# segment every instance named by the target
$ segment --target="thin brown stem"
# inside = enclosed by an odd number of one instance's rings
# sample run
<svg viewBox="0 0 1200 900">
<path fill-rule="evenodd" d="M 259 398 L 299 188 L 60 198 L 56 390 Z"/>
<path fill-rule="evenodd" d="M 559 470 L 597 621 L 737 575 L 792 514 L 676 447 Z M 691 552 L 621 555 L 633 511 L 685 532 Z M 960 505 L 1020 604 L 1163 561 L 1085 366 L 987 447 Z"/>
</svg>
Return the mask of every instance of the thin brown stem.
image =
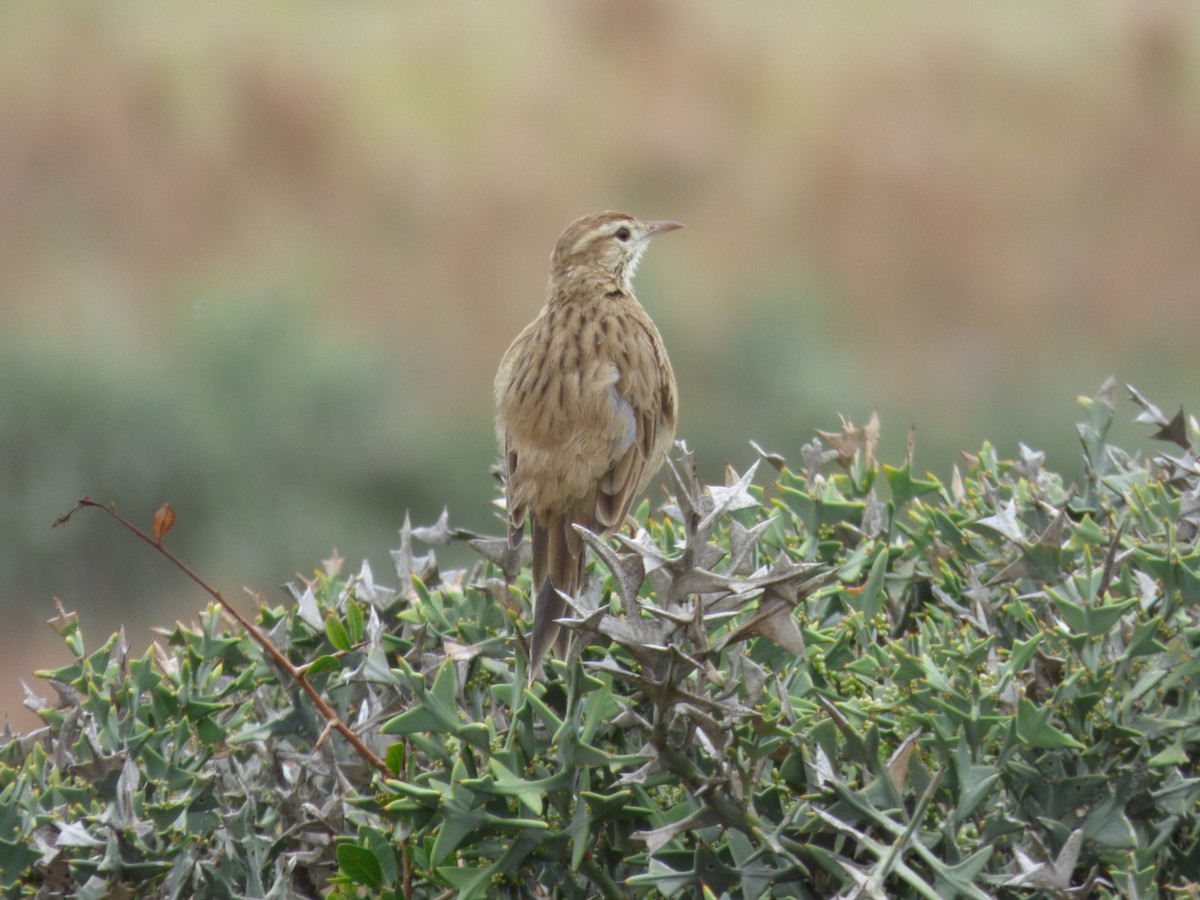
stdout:
<svg viewBox="0 0 1200 900">
<path fill-rule="evenodd" d="M 208 582 L 160 541 L 117 512 L 115 505 L 99 503 L 85 496 L 67 513 L 54 522 L 55 527 L 66 524 L 77 511 L 84 508 L 95 508 L 103 511 L 140 539 L 151 546 L 217 601 L 221 606 L 259 645 L 279 668 L 283 669 L 305 692 L 332 729 L 340 733 L 363 760 L 385 777 L 392 774 L 386 763 L 371 750 L 353 730 L 342 721 L 336 712 L 311 683 L 302 670 L 291 662 L 254 623 L 224 597 L 222 593 Z"/>
</svg>

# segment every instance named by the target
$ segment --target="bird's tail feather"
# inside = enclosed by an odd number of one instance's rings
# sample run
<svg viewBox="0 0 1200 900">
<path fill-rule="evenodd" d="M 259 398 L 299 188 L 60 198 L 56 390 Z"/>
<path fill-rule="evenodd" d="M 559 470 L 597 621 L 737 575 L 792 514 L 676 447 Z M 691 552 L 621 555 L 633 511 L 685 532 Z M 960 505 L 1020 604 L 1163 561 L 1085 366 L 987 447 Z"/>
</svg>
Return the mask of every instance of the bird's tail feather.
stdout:
<svg viewBox="0 0 1200 900">
<path fill-rule="evenodd" d="M 567 515 L 540 518 L 532 517 L 531 528 L 533 586 L 536 593 L 530 643 L 530 675 L 535 675 L 540 669 L 543 660 L 551 645 L 555 646 L 559 656 L 566 654 L 570 636 L 555 622 L 567 613 L 566 603 L 559 595 L 559 591 L 572 596 L 578 595 L 583 582 L 585 549 L 582 539 L 572 527 L 574 517 Z"/>
</svg>

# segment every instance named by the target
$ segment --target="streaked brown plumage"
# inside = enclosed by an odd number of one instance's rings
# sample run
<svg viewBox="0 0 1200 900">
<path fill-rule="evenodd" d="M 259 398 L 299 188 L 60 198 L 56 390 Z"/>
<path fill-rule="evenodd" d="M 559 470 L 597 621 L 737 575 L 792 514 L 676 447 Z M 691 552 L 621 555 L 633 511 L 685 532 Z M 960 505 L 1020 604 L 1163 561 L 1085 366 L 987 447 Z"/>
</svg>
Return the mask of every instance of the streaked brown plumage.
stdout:
<svg viewBox="0 0 1200 900">
<path fill-rule="evenodd" d="M 572 527 L 573 522 L 604 534 L 620 527 L 634 500 L 661 465 L 674 437 L 677 385 L 658 330 L 632 292 L 631 281 L 646 245 L 654 235 L 681 227 L 677 222 L 646 222 L 619 212 L 603 212 L 578 219 L 561 235 L 552 254 L 547 304 L 506 350 L 495 379 L 497 429 L 507 468 L 506 496 L 511 546 L 519 546 L 526 517 L 530 522 L 535 603 L 531 636 L 530 671 L 536 673 L 551 643 L 562 653 L 567 642 L 555 621 L 567 612 L 558 590 L 574 597 L 582 586 L 586 547 Z"/>
</svg>

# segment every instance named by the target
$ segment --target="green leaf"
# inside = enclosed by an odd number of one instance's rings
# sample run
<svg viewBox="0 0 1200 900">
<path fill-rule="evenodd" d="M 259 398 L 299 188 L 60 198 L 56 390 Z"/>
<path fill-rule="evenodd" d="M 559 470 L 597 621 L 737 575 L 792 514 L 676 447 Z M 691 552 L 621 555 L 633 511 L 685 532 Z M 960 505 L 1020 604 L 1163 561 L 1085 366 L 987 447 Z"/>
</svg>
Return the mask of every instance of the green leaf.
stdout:
<svg viewBox="0 0 1200 900">
<path fill-rule="evenodd" d="M 1094 606 L 1072 602 L 1053 589 L 1047 589 L 1046 593 L 1057 609 L 1070 630 L 1075 633 L 1097 638 L 1108 633 L 1124 614 L 1139 603 L 1136 598 L 1118 602 Z"/>
<path fill-rule="evenodd" d="M 330 655 L 322 655 L 312 661 L 305 670 L 305 674 L 310 677 L 317 674 L 328 671 L 335 671 L 340 669 L 341 665 L 338 657 Z"/>
<path fill-rule="evenodd" d="M 1084 831 L 1085 837 L 1105 847 L 1123 850 L 1132 850 L 1138 847 L 1137 833 L 1125 813 L 1126 801 L 1110 795 L 1094 805 L 1090 810 L 1084 823 Z"/>
<path fill-rule="evenodd" d="M 346 603 L 346 626 L 349 640 L 352 646 L 356 645 L 363 640 L 365 633 L 365 620 L 361 605 L 351 596 Z"/>
<path fill-rule="evenodd" d="M 862 571 L 865 567 L 875 546 L 874 542 L 864 542 L 856 547 L 847 559 L 838 569 L 836 573 L 838 579 L 845 584 L 854 584 L 859 580 Z"/>
<path fill-rule="evenodd" d="M 939 897 L 961 896 L 986 900 L 994 895 L 979 889 L 976 885 L 992 856 L 994 847 L 985 846 L 955 865 L 946 865 L 940 860 L 929 860 L 936 875 L 935 886 Z"/>
<path fill-rule="evenodd" d="M 526 689 L 523 694 L 525 702 L 542 722 L 545 729 L 551 734 L 556 734 L 562 729 L 563 720 L 547 706 L 543 700 L 530 690 Z"/>
<path fill-rule="evenodd" d="M 1148 766 L 1157 767 L 1186 766 L 1192 758 L 1180 739 L 1176 738 L 1172 744 L 1150 758 L 1147 762 Z"/>
<path fill-rule="evenodd" d="M 0 839 L 0 887 L 9 888 L 16 886 L 19 880 L 26 876 L 41 855 L 23 842 L 18 843 L 7 840 Z"/>
<path fill-rule="evenodd" d="M 348 842 L 338 844 L 337 855 L 340 872 L 355 883 L 371 888 L 380 888 L 383 884 L 383 873 L 382 868 L 375 854 L 371 849 Z"/>
<path fill-rule="evenodd" d="M 330 642 L 335 649 L 347 652 L 351 650 L 353 646 L 348 633 L 345 627 L 337 616 L 332 614 L 325 617 L 325 631 Z"/>
<path fill-rule="evenodd" d="M 1043 749 L 1053 749 L 1068 748 L 1084 750 L 1087 746 L 1050 724 L 1051 709 L 1045 707 L 1039 708 L 1029 701 L 1022 699 L 1018 705 L 1016 720 L 1016 728 L 1018 736 L 1023 742 L 1031 746 Z"/>
<path fill-rule="evenodd" d="M 1151 619 L 1135 625 L 1133 633 L 1122 655 L 1122 660 L 1130 660 L 1139 656 L 1148 656 L 1167 652 L 1167 647 L 1157 639 L 1160 631 L 1164 627 L 1161 617 L 1156 616 Z"/>
<path fill-rule="evenodd" d="M 387 765 L 391 772 L 397 775 L 404 774 L 405 761 L 407 757 L 407 746 L 402 742 L 396 742 L 389 745 L 387 748 L 385 760 Z"/>
<path fill-rule="evenodd" d="M 953 821 L 959 823 L 966 821 L 979 805 L 990 796 L 997 787 L 1000 780 L 1001 772 L 997 767 L 976 765 L 971 762 L 971 752 L 963 740 L 956 749 L 953 761 L 960 788 Z"/>
<path fill-rule="evenodd" d="M 1008 662 L 1008 667 L 1011 674 L 1015 675 L 1024 671 L 1036 652 L 1038 646 L 1042 639 L 1041 633 L 1035 635 L 1026 641 L 1014 641 Z"/>
<path fill-rule="evenodd" d="M 879 612 L 883 595 L 883 586 L 889 558 L 887 547 L 880 547 L 871 566 L 867 579 L 861 590 L 852 599 L 853 606 L 859 610 L 868 622 L 873 621 Z"/>
<path fill-rule="evenodd" d="M 437 874 L 458 893 L 454 894 L 458 898 L 471 898 L 484 895 L 480 893 L 490 886 L 492 869 L 475 866 L 451 866 L 437 868 Z"/>
<path fill-rule="evenodd" d="M 410 734 L 420 732 L 438 732 L 457 735 L 460 725 L 455 696 L 457 678 L 453 661 L 446 660 L 439 669 L 431 691 L 421 690 L 420 703 L 411 709 L 387 721 L 380 730 L 385 734 Z"/>
<path fill-rule="evenodd" d="M 362 825 L 359 829 L 359 836 L 371 850 L 379 864 L 383 885 L 394 885 L 399 877 L 399 868 L 396 856 L 396 849 L 389 833 L 382 829 Z"/>
<path fill-rule="evenodd" d="M 562 789 L 566 787 L 567 783 L 563 773 L 543 782 L 531 782 L 518 777 L 493 756 L 488 759 L 488 767 L 495 777 L 492 786 L 500 796 L 512 796 L 534 816 L 542 815 L 542 791 Z"/>
<path fill-rule="evenodd" d="M 902 468 L 896 468 L 886 465 L 881 466 L 890 487 L 894 508 L 898 509 L 904 506 L 916 497 L 942 489 L 941 482 L 931 477 L 926 479 L 916 479 L 912 477 L 911 463 L 906 463 Z"/>
</svg>

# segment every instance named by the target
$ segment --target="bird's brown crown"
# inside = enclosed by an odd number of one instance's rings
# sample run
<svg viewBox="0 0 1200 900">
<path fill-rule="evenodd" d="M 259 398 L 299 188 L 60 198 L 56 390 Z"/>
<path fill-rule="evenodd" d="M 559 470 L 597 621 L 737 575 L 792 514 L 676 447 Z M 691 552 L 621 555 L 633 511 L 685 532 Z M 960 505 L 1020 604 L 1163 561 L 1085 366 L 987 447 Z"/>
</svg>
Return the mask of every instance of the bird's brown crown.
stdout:
<svg viewBox="0 0 1200 900">
<path fill-rule="evenodd" d="M 632 277 L 650 239 L 654 235 L 681 227 L 680 223 L 668 221 L 643 221 L 631 215 L 614 211 L 605 211 L 582 217 L 570 225 L 559 238 L 551 258 L 551 288 L 582 279 L 591 279 L 599 276 L 611 279 L 623 290 L 629 291 Z"/>
</svg>

